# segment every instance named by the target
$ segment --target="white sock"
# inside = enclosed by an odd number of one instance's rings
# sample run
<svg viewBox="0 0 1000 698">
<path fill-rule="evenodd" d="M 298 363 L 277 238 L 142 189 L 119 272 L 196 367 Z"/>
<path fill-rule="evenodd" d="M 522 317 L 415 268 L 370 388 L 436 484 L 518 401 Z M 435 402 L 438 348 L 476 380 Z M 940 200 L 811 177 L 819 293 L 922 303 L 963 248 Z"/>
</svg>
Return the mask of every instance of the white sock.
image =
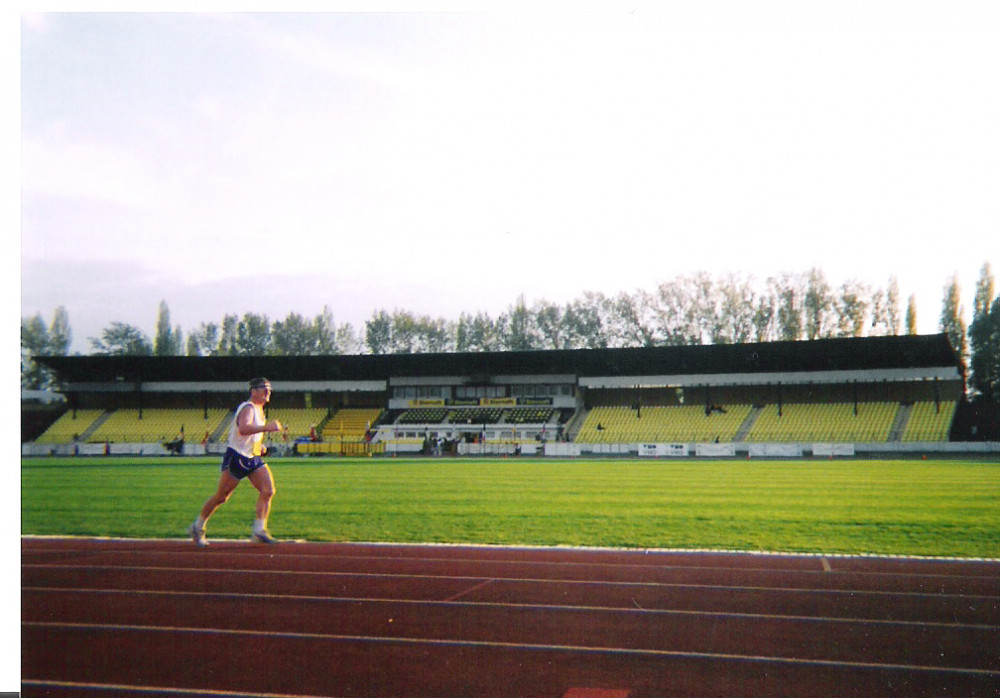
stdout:
<svg viewBox="0 0 1000 698">
<path fill-rule="evenodd" d="M 206 525 L 206 520 L 199 515 L 195 520 L 194 525 L 197 530 L 204 530 Z"/>
<path fill-rule="evenodd" d="M 266 530 L 266 519 L 255 519 L 253 530 L 256 533 L 261 531 Z"/>
</svg>

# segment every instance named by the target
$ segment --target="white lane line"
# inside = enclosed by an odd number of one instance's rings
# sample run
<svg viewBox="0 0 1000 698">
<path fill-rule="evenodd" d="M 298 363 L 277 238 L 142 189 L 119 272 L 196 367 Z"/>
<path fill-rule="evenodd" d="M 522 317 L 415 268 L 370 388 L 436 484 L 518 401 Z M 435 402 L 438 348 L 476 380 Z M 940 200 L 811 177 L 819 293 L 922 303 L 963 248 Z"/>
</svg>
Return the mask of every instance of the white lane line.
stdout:
<svg viewBox="0 0 1000 698">
<path fill-rule="evenodd" d="M 672 548 L 605 546 L 511 545 L 472 543 L 349 541 L 341 542 L 299 539 L 291 541 L 298 545 L 340 548 L 365 548 L 385 549 L 394 548 L 418 550 L 427 549 L 534 552 L 581 552 L 599 554 L 676 555 L 760 558 L 798 558 L 807 559 L 825 556 L 836 558 L 865 560 L 979 562 L 998 563 L 1000 558 L 986 557 L 967 557 L 880 553 L 848 553 L 813 551 L 781 551 L 711 548 Z M 187 536 L 180 538 L 145 538 L 80 535 L 21 534 L 21 543 L 30 547 L 33 541 L 55 541 L 66 545 L 83 544 L 82 548 L 72 547 L 70 551 L 94 549 L 89 543 L 124 543 L 146 545 L 142 550 L 150 550 L 149 545 L 187 543 L 191 540 Z M 220 546 L 246 547 L 249 541 L 242 539 L 224 539 L 216 539 Z M 299 556 L 330 557 L 328 553 L 295 553 Z M 30 549 L 39 551 L 57 550 L 43 546 Z M 385 558 L 381 556 L 370 555 L 365 557 Z"/>
<path fill-rule="evenodd" d="M 696 584 L 672 582 L 630 581 L 516 577 L 495 577 L 489 578 L 479 575 L 449 575 L 324 571 L 315 571 L 189 567 L 119 565 L 27 564 L 20 565 L 22 569 L 48 569 L 63 570 L 104 571 L 201 573 L 225 575 L 252 575 L 256 577 L 267 575 L 303 577 L 350 577 L 380 579 L 417 579 L 458 581 L 467 580 L 479 582 L 492 579 L 494 583 L 515 583 L 554 584 L 706 590 L 741 591 L 846 595 L 896 596 L 910 598 L 949 599 L 975 599 L 992 600 L 1000 597 L 980 594 L 965 594 L 911 591 L 886 591 L 854 588 L 838 589 L 781 586 Z"/>
<path fill-rule="evenodd" d="M 112 690 L 149 693 L 163 693 L 179 695 L 212 696 L 226 697 L 233 696 L 252 698 L 333 698 L 329 696 L 315 696 L 303 694 L 265 693 L 241 691 L 230 691 L 199 688 L 195 689 L 142 685 L 78 682 L 41 679 L 22 679 L 21 684 L 36 687 L 77 688 L 89 690 Z"/>
<path fill-rule="evenodd" d="M 787 567 L 762 567 L 739 565 L 698 565 L 676 564 L 640 564 L 620 562 L 570 561 L 492 558 L 468 558 L 421 556 L 391 557 L 376 555 L 327 555 L 315 553 L 284 553 L 277 557 L 282 560 L 305 559 L 370 561 L 405 563 L 490 564 L 559 567 L 686 571 L 737 571 L 751 573 L 786 573 L 806 575 L 818 575 L 828 571 L 829 559 L 858 559 L 896 562 L 910 560 L 918 563 L 938 561 L 960 563 L 992 563 L 1000 560 L 985 558 L 913 558 L 901 556 L 873 556 L 857 555 L 735 552 L 719 551 L 720 555 L 744 556 L 759 560 L 771 556 L 781 559 L 820 560 L 822 570 Z M 184 550 L 168 550 L 153 548 L 127 549 L 67 549 L 61 553 L 84 552 L 89 554 L 138 555 L 206 555 L 211 553 L 192 547 Z M 917 571 L 843 570 L 844 575 L 966 579 L 993 578 L 988 569 L 982 575 L 939 574 Z M 572 552 L 601 551 L 601 549 L 567 548 L 552 548 L 553 552 Z M 54 553 L 55 550 L 38 549 L 25 551 L 39 555 Z M 687 551 L 679 550 L 662 552 L 705 554 L 712 551 Z M 233 546 L 233 552 L 242 551 L 242 544 Z M 628 548 L 622 550 L 613 552 L 630 552 Z"/>
<path fill-rule="evenodd" d="M 841 617 L 810 616 L 660 608 L 644 608 L 623 606 L 563 605 L 553 604 L 475 601 L 458 600 L 467 590 L 452 598 L 443 600 L 364 597 L 348 597 L 237 592 L 95 589 L 44 587 L 24 587 L 22 591 L 59 594 L 97 594 L 127 596 L 146 596 L 183 597 L 200 599 L 208 597 L 247 600 L 299 601 L 313 603 L 347 603 L 422 605 L 427 606 L 516 609 L 573 612 L 625 613 L 632 615 L 688 616 L 710 618 L 727 618 L 876 625 L 900 627 L 920 627 L 950 629 L 983 630 L 987 631 L 1000 629 L 997 625 Z"/>
<path fill-rule="evenodd" d="M 44 622 L 22 622 L 22 627 L 33 627 L 47 629 L 67 629 L 175 634 L 237 636 L 255 638 L 321 640 L 339 642 L 359 642 L 375 644 L 419 645 L 437 647 L 462 647 L 580 653 L 594 655 L 601 654 L 667 658 L 737 661 L 823 667 L 945 673 L 977 676 L 1000 677 L 998 670 L 869 662 L 860 662 L 721 653 L 567 645 L 450 639 L 433 639 L 410 637 L 385 637 L 358 635 L 335 634 L 185 627 Z"/>
</svg>

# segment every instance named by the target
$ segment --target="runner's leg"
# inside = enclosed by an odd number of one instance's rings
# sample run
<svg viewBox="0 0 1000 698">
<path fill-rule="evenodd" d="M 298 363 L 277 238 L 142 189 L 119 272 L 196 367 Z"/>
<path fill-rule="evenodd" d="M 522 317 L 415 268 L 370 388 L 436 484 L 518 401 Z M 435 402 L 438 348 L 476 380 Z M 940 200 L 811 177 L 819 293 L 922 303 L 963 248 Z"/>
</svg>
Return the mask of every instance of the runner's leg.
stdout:
<svg viewBox="0 0 1000 698">
<path fill-rule="evenodd" d="M 271 505 L 271 501 L 276 491 L 272 474 L 268 466 L 266 464 L 249 474 L 248 478 L 258 491 L 259 495 L 256 503 L 255 510 L 256 519 L 255 530 L 259 527 L 266 530 L 266 526 L 269 515 Z"/>
</svg>

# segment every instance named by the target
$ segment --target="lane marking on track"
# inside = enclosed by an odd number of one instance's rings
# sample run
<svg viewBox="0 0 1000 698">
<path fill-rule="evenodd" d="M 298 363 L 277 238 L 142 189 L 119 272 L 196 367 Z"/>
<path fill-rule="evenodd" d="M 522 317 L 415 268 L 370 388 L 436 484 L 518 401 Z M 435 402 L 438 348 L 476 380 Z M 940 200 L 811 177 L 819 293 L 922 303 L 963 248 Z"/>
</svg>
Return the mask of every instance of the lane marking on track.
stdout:
<svg viewBox="0 0 1000 698">
<path fill-rule="evenodd" d="M 821 570 L 784 567 L 760 567 L 737 565 L 636 564 L 632 563 L 484 558 L 464 558 L 423 556 L 389 557 L 377 555 L 328 555 L 309 553 L 282 554 L 272 558 L 282 560 L 307 559 L 368 561 L 373 560 L 392 563 L 432 563 L 483 565 L 554 567 L 598 569 L 625 569 L 671 571 L 737 571 L 745 573 L 815 575 L 824 574 L 830 559 L 861 559 L 890 561 L 911 560 L 917 563 L 936 561 L 982 563 L 999 561 L 985 558 L 924 558 L 874 557 L 824 554 L 736 553 L 721 552 L 722 555 L 746 555 L 753 560 L 772 555 L 782 559 L 795 558 L 804 561 L 820 560 Z M 880 577 L 970 579 L 993 578 L 991 574 L 941 574 L 913 571 L 845 570 L 842 574 L 847 575 Z M 88 554 L 139 555 L 200 555 L 223 554 L 223 550 L 207 551 L 203 549 L 165 550 L 154 548 L 127 550 L 87 550 Z M 591 549 L 555 548 L 554 552 L 586 551 Z M 240 547 L 225 546 L 225 552 L 242 553 Z M 36 549 L 25 553 L 48 554 L 55 550 Z M 241 555 L 242 560 L 253 556 Z"/>
<path fill-rule="evenodd" d="M 495 577 L 491 580 L 496 583 L 515 583 L 554 584 L 710 590 L 823 594 L 856 596 L 861 594 L 877 596 L 894 596 L 937 599 L 995 599 L 996 595 L 927 592 L 913 591 L 885 591 L 853 588 L 839 589 L 782 586 L 693 584 L 676 582 L 613 581 L 603 580 L 515 577 Z M 196 567 L 173 567 L 118 565 L 76 565 L 23 563 L 21 569 L 51 569 L 95 571 L 99 570 L 136 572 L 141 571 L 177 573 L 196 573 L 263 576 L 268 575 L 306 577 L 350 577 L 380 579 L 424 579 L 444 581 L 469 580 L 485 581 L 485 577 L 473 575 L 446 575 L 294 570 L 210 568 Z"/>
<path fill-rule="evenodd" d="M 385 637 L 357 635 L 225 629 L 211 629 L 179 626 L 175 627 L 160 626 L 43 622 L 25 621 L 21 626 L 50 629 L 173 634 L 238 636 L 242 637 L 299 640 L 323 640 L 337 642 L 359 642 L 375 644 L 419 645 L 437 647 L 457 647 L 562 652 L 596 655 L 603 654 L 607 655 L 733 661 L 820 667 L 906 671 L 924 673 L 928 672 L 990 677 L 1000 677 L 1000 670 L 868 662 L 845 661 L 721 653 L 549 644 L 406 637 Z"/>
<path fill-rule="evenodd" d="M 881 561 L 932 561 L 1000 563 L 1000 558 L 986 557 L 965 557 L 880 553 L 838 553 L 754 550 L 715 548 L 648 548 L 604 546 L 501 545 L 480 543 L 469 543 L 356 541 L 342 542 L 296 539 L 296 544 L 324 547 L 369 547 L 379 549 L 397 548 L 404 549 L 435 549 L 495 551 L 560 552 L 608 553 L 646 555 L 708 555 L 721 557 L 774 558 L 813 558 L 824 555 L 836 558 Z M 190 538 L 145 538 L 80 535 L 21 534 L 21 544 L 31 546 L 33 541 L 72 544 L 128 543 L 145 545 L 144 550 L 149 550 L 151 546 L 189 543 Z M 220 547 L 246 548 L 249 542 L 244 539 L 216 539 Z M 328 554 L 297 553 L 297 555 L 330 557 Z M 33 548 L 37 550 L 49 550 L 45 546 Z M 371 556 L 382 560 L 385 556 Z"/>
<path fill-rule="evenodd" d="M 692 616 L 697 617 L 750 619 L 826 623 L 878 625 L 990 631 L 1000 629 L 998 625 L 844 617 L 810 616 L 660 608 L 639 608 L 635 606 L 606 606 L 476 601 L 361 597 L 347 597 L 237 592 L 224 592 L 61 588 L 57 587 L 23 587 L 22 591 L 45 593 L 80 594 L 100 594 L 126 596 L 152 596 L 230 599 L 238 600 L 324 602 L 335 604 L 390 604 L 467 607 L 488 609 L 492 608 L 566 612 L 624 613 L 634 615 Z M 459 595 L 469 593 L 470 588 Z"/>
<path fill-rule="evenodd" d="M 487 586 L 496 580 L 493 579 L 488 579 L 470 587 L 454 595 L 443 600 L 444 603 L 451 603 L 457 601 L 463 597 Z"/>
<path fill-rule="evenodd" d="M 141 685 L 77 682 L 40 679 L 22 679 L 21 684 L 39 687 L 72 688 L 111 690 L 150 693 L 163 693 L 179 695 L 214 696 L 224 697 L 235 696 L 250 698 L 336 698 L 329 696 L 314 696 L 303 694 L 284 694 L 218 690 L 201 688 L 195 689 Z"/>
</svg>

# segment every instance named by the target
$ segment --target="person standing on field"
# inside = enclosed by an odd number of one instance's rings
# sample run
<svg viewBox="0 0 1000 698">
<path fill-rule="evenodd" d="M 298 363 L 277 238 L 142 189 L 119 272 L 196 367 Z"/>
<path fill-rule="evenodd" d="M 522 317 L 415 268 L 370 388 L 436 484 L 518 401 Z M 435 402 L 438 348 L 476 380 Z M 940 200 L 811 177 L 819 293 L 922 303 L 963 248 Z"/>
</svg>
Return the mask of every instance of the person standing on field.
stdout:
<svg viewBox="0 0 1000 698">
<path fill-rule="evenodd" d="M 262 440 L 265 433 L 281 431 L 283 427 L 278 420 L 266 421 L 263 410 L 271 395 L 271 384 L 266 378 L 256 378 L 250 381 L 250 398 L 237 407 L 229 434 L 228 447 L 221 464 L 221 473 L 216 492 L 205 503 L 198 517 L 188 528 L 188 532 L 198 547 L 208 546 L 205 530 L 208 520 L 218 507 L 227 501 L 240 482 L 246 477 L 259 492 L 255 508 L 255 520 L 251 536 L 253 542 L 269 544 L 278 543 L 267 531 L 267 522 L 275 489 L 272 473 L 262 458 L 263 450 Z"/>
</svg>

